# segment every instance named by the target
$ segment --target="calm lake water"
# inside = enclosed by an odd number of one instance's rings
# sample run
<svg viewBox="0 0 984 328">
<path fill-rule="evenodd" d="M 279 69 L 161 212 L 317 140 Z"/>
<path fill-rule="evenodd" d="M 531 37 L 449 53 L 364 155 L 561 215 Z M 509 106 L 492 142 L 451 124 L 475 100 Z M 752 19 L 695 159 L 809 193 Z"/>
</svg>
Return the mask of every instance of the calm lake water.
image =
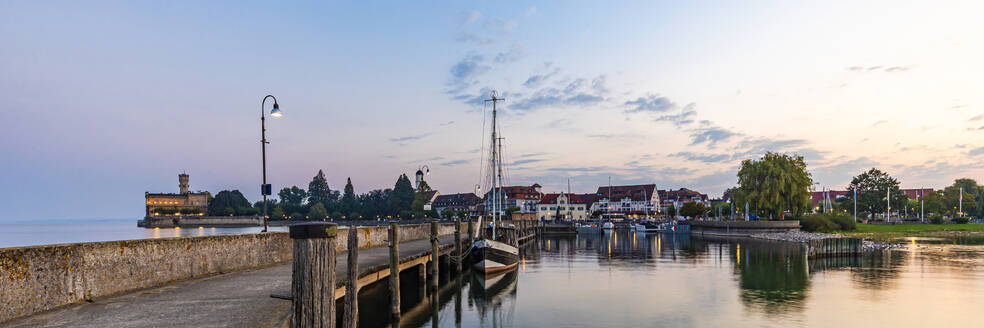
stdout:
<svg viewBox="0 0 984 328">
<path fill-rule="evenodd" d="M 157 238 L 252 233 L 260 232 L 263 227 L 225 228 L 183 228 L 179 229 L 171 228 L 149 229 L 137 227 L 136 219 L 112 220 L 76 220 L 54 221 L 38 223 L 6 223 L 0 224 L 0 248 L 24 246 L 85 242 L 127 240 Z M 270 227 L 270 231 L 286 231 L 288 227 Z"/>
<path fill-rule="evenodd" d="M 752 327 L 984 327 L 984 246 L 908 244 L 906 249 L 852 259 L 809 261 L 798 246 L 745 240 L 707 239 L 628 232 L 613 234 L 544 239 L 525 249 L 522 263 L 516 273 L 486 283 L 489 288 L 482 288 L 477 278 L 467 275 L 442 283 L 436 322 L 431 302 L 423 302 L 417 293 L 404 291 L 402 326 L 411 327 Z M 360 297 L 362 326 L 386 326 L 387 300 L 384 283 L 364 288 L 365 297 Z M 413 276 L 404 274 L 405 283 L 413 286 Z"/>
</svg>

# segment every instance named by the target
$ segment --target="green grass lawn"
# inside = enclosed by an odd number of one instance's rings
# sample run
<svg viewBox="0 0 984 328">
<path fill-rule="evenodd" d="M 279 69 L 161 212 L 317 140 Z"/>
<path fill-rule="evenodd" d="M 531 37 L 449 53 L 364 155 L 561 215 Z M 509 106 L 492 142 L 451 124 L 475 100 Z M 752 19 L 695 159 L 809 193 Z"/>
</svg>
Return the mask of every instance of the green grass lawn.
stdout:
<svg viewBox="0 0 984 328">
<path fill-rule="evenodd" d="M 883 224 L 876 225 L 870 224 L 857 224 L 857 230 L 851 231 L 840 231 L 836 233 L 848 236 L 867 238 L 877 241 L 886 242 L 897 242 L 898 238 L 917 237 L 926 237 L 951 238 L 958 235 L 975 232 L 984 232 L 984 223 L 970 223 L 966 224 L 893 224 L 895 225 Z"/>
<path fill-rule="evenodd" d="M 952 231 L 984 231 L 984 223 L 969 223 L 965 224 L 877 224 L 858 224 L 855 232 L 864 233 L 899 232 L 928 232 L 943 231 L 947 230 Z"/>
</svg>

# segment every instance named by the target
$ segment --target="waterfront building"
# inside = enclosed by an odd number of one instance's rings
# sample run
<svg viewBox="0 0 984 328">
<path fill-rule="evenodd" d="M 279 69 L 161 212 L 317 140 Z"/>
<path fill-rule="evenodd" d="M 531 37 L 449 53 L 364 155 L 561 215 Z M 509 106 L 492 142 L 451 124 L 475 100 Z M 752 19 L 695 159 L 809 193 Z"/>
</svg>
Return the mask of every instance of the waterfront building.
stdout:
<svg viewBox="0 0 984 328">
<path fill-rule="evenodd" d="M 537 205 L 536 218 L 540 220 L 566 220 L 583 221 L 589 219 L 589 208 L 581 198 L 580 195 L 563 193 L 553 193 L 549 194 L 545 194 Z"/>
<path fill-rule="evenodd" d="M 634 216 L 655 215 L 659 207 L 661 197 L 658 193 L 655 184 L 639 185 L 600 186 L 595 194 L 596 200 L 592 202 L 589 208 L 589 212 L 600 211 L 613 215 L 620 216 Z"/>
<path fill-rule="evenodd" d="M 457 212 L 463 210 L 472 213 L 476 211 L 478 206 L 482 203 L 482 199 L 473 193 L 455 193 L 457 194 L 438 195 L 433 202 L 433 207 L 439 215 L 443 215 L 442 212 L 447 209 Z"/>
<path fill-rule="evenodd" d="M 207 212 L 209 195 L 208 192 L 189 192 L 189 175 L 183 173 L 179 175 L 179 193 L 153 193 L 145 192 L 145 216 L 172 215 L 176 214 L 195 215 L 203 215 Z"/>
<path fill-rule="evenodd" d="M 518 213 L 536 213 L 536 206 L 540 201 L 542 194 L 540 185 L 536 183 L 530 186 L 505 186 L 498 189 L 500 191 L 498 211 L 504 216 L 506 209 L 512 207 L 519 207 Z M 490 214 L 492 209 L 493 193 L 490 191 L 485 193 L 483 198 L 484 202 L 484 206 L 487 211 L 485 214 Z"/>
<path fill-rule="evenodd" d="M 665 210 L 668 206 L 672 205 L 676 208 L 681 208 L 686 202 L 695 202 L 701 204 L 709 204 L 709 200 L 708 195 L 692 190 L 685 188 L 681 188 L 677 190 L 659 190 L 659 196 L 662 201 L 661 204 L 661 210 Z"/>
</svg>

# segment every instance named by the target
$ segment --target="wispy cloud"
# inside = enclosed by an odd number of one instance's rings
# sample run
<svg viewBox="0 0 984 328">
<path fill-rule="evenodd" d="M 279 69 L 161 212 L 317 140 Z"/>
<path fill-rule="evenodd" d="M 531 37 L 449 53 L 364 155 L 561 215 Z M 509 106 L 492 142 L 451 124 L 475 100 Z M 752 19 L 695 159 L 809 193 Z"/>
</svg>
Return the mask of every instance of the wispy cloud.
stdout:
<svg viewBox="0 0 984 328">
<path fill-rule="evenodd" d="M 870 127 L 875 127 L 884 124 L 888 123 L 888 121 L 886 120 L 880 120 L 872 124 L 871 125 Z"/>
<path fill-rule="evenodd" d="M 554 65 L 550 62 L 545 62 L 543 70 L 546 72 L 532 75 L 522 84 L 528 88 L 535 88 L 540 86 L 540 85 L 559 73 L 560 69 L 552 66 Z"/>
<path fill-rule="evenodd" d="M 520 166 L 520 165 L 536 163 L 546 161 L 543 159 L 530 158 L 528 159 L 523 159 L 517 160 L 507 164 L 509 166 Z"/>
<path fill-rule="evenodd" d="M 850 71 L 862 73 L 863 72 L 878 72 L 895 73 L 899 73 L 908 71 L 913 68 L 911 65 L 907 65 L 903 66 L 851 66 L 846 69 Z"/>
<path fill-rule="evenodd" d="M 507 51 L 499 52 L 495 55 L 494 60 L 497 63 L 501 64 L 505 63 L 509 63 L 517 61 L 521 59 L 525 56 L 525 52 L 523 48 L 517 44 L 513 44 Z"/>
<path fill-rule="evenodd" d="M 574 122 L 569 119 L 557 119 L 546 124 L 545 127 L 550 128 L 557 128 L 569 126 Z"/>
<path fill-rule="evenodd" d="M 958 104 L 946 108 L 946 110 L 950 111 L 954 111 L 963 109 L 968 107 L 968 105 L 966 104 Z"/>
<path fill-rule="evenodd" d="M 576 106 L 588 106 L 597 104 L 603 101 L 608 91 L 604 84 L 605 80 L 605 76 L 599 76 L 589 81 L 583 78 L 579 78 L 567 84 L 563 89 L 553 88 L 547 88 L 541 89 L 533 93 L 530 97 L 522 98 L 508 107 L 511 109 L 521 111 L 529 111 L 547 107 Z"/>
<path fill-rule="evenodd" d="M 425 133 L 417 135 L 406 136 L 402 137 L 390 138 L 389 140 L 392 142 L 401 143 L 409 141 L 414 141 L 422 139 L 432 134 L 428 132 L 429 133 Z"/>
<path fill-rule="evenodd" d="M 534 153 L 527 153 L 519 155 L 518 158 L 524 158 L 537 157 L 542 156 L 550 154 L 546 152 L 536 152 Z"/>
<path fill-rule="evenodd" d="M 469 161 L 467 160 L 451 160 L 453 161 L 449 161 L 441 163 L 442 166 L 450 166 L 463 165 L 469 163 Z"/>
<path fill-rule="evenodd" d="M 472 43 L 480 45 L 488 45 L 492 44 L 496 41 L 489 37 L 477 35 L 477 34 L 466 32 L 460 34 L 454 39 L 456 42 L 467 43 Z"/>
<path fill-rule="evenodd" d="M 675 108 L 678 106 L 672 101 L 669 98 L 657 95 L 649 95 L 644 97 L 638 97 L 638 99 L 626 101 L 625 105 L 631 107 L 626 112 L 665 112 Z"/>
<path fill-rule="evenodd" d="M 973 149 L 969 151 L 968 150 L 968 155 L 971 156 L 978 156 L 984 154 L 984 147 L 980 147 L 978 148 Z"/>
<path fill-rule="evenodd" d="M 669 122 L 679 127 L 693 123 L 697 114 L 694 103 L 689 103 L 681 109 L 680 113 L 673 114 L 669 114 L 661 116 L 655 119 L 657 121 L 664 121 Z"/>
<path fill-rule="evenodd" d="M 480 20 L 482 16 L 481 12 L 475 11 L 470 11 L 466 13 L 465 13 L 462 21 L 462 25 L 468 25 L 473 24 Z"/>
<path fill-rule="evenodd" d="M 700 128 L 694 131 L 690 136 L 692 140 L 691 145 L 696 145 L 707 142 L 708 147 L 712 148 L 718 143 L 739 135 L 739 134 L 723 128 L 717 127 L 710 127 L 708 128 Z"/>
<path fill-rule="evenodd" d="M 510 33 L 519 25 L 515 20 L 506 19 L 499 17 L 492 17 L 485 21 L 484 27 L 491 32 Z"/>
<path fill-rule="evenodd" d="M 477 83 L 476 77 L 488 71 L 491 67 L 484 63 L 484 56 L 472 53 L 466 56 L 453 65 L 450 70 L 451 78 L 448 84 L 449 89 L 448 94 L 458 94 Z"/>
<path fill-rule="evenodd" d="M 672 157 L 676 157 L 691 161 L 697 161 L 707 163 L 719 163 L 724 162 L 731 161 L 732 156 L 729 154 L 709 154 L 689 152 L 678 152 L 669 156 Z"/>
<path fill-rule="evenodd" d="M 595 166 L 593 167 L 559 167 L 547 168 L 547 171 L 568 172 L 596 172 L 606 170 L 610 168 L 602 166 Z"/>
</svg>

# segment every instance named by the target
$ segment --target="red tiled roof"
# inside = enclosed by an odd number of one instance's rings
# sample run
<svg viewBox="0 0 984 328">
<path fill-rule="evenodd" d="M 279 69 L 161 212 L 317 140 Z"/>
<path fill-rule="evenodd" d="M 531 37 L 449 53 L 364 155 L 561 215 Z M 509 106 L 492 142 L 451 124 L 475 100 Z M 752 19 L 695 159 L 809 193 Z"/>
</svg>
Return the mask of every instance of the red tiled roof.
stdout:
<svg viewBox="0 0 984 328">
<path fill-rule="evenodd" d="M 562 194 L 560 193 L 551 193 L 549 194 L 544 194 L 540 200 L 539 204 L 553 204 L 557 202 L 557 198 Z M 568 202 L 572 204 L 583 204 L 583 200 L 581 199 L 581 195 L 573 194 L 567 194 L 568 198 Z"/>
<path fill-rule="evenodd" d="M 639 185 L 607 186 L 599 186 L 596 194 L 602 198 L 608 198 L 612 200 L 620 200 L 626 198 L 631 198 L 632 201 L 645 201 L 653 198 L 654 193 L 656 190 L 656 184 L 648 184 L 646 185 Z"/>
<path fill-rule="evenodd" d="M 535 186 L 503 186 L 501 188 L 502 192 L 506 194 L 507 199 L 527 199 L 536 200 L 540 199 L 541 195 L 540 193 L 536 191 Z M 490 192 L 485 193 L 486 200 Z"/>
<path fill-rule="evenodd" d="M 660 190 L 659 195 L 660 199 L 664 201 L 675 201 L 683 199 L 689 200 L 694 198 L 698 198 L 702 200 L 706 200 L 708 198 L 706 194 L 704 194 L 685 188 L 681 188 L 677 190 Z"/>
</svg>

